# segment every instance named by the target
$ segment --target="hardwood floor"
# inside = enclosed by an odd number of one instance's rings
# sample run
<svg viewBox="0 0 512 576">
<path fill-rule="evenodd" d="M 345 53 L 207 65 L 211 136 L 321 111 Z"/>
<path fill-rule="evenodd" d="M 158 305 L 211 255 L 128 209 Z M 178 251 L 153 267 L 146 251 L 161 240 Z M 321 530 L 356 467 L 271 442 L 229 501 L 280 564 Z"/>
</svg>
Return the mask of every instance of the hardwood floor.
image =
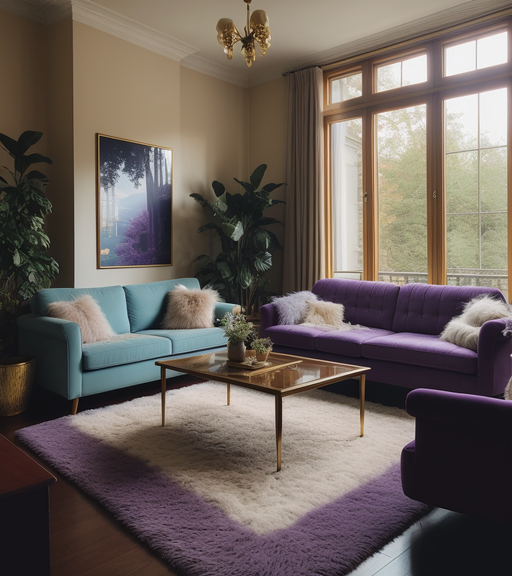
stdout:
<svg viewBox="0 0 512 576">
<path fill-rule="evenodd" d="M 509 552 L 512 539 L 512 526 L 504 526 L 437 509 L 362 564 L 349 576 L 512 576 L 512 556 Z M 180 576 L 119 523 L 100 505 L 36 457 L 26 447 L 20 446 L 54 473 L 58 481 L 50 489 L 51 576 Z M 54 395 L 38 392 L 34 396 L 28 409 L 22 414 L 8 418 L 0 418 L 0 433 L 16 443 L 14 434 L 17 429 L 69 414 L 70 403 Z M 159 382 L 80 399 L 79 411 L 127 401 L 135 397 L 159 393 Z M 405 398 L 405 390 L 375 386 L 370 381 L 367 388 L 367 400 L 402 406 Z M 190 385 L 196 382 L 188 376 L 168 380 L 168 388 Z M 345 383 L 342 392 L 352 396 L 357 392 L 357 384 Z M 482 490 L 493 489 L 491 479 Z M 2 572 L 0 560 L 0 573 L 4 576 L 20 576 Z"/>
</svg>

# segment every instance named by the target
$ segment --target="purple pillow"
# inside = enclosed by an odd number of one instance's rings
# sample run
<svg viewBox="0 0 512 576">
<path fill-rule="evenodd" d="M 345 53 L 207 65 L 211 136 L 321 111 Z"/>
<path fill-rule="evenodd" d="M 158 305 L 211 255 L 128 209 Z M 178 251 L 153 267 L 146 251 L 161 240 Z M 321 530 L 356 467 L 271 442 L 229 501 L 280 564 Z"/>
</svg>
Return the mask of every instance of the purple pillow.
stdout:
<svg viewBox="0 0 512 576">
<path fill-rule="evenodd" d="M 300 291 L 298 292 L 293 292 L 281 297 L 274 298 L 273 303 L 276 307 L 278 312 L 279 324 L 292 325 L 301 323 L 306 314 L 307 303 L 310 301 L 317 301 L 318 299 L 316 295 L 309 291 Z"/>
</svg>

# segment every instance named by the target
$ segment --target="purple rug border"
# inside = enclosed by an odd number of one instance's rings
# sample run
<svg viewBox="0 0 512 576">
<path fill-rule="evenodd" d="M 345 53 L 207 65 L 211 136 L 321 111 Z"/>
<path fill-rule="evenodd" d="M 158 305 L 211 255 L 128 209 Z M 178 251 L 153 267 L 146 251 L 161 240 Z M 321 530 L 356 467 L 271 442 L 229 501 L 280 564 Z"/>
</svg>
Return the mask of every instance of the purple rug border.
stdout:
<svg viewBox="0 0 512 576">
<path fill-rule="evenodd" d="M 291 526 L 263 536 L 257 535 L 190 491 L 139 459 L 90 437 L 72 426 L 70 416 L 17 430 L 16 437 L 59 471 L 100 502 L 120 521 L 157 552 L 175 569 L 189 576 L 341 576 L 350 572 L 365 559 L 380 549 L 430 510 L 427 506 L 409 499 L 402 492 L 398 462 L 380 476 L 344 496 L 308 513 Z"/>
</svg>

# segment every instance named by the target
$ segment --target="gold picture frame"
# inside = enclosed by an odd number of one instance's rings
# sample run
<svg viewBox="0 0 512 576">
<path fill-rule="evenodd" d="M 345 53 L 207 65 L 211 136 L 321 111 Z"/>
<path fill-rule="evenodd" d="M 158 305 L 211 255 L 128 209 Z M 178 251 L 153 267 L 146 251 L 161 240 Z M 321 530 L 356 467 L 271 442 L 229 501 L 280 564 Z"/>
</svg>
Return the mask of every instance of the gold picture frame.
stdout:
<svg viewBox="0 0 512 576">
<path fill-rule="evenodd" d="M 147 267 L 152 266 L 172 266 L 172 204 L 173 182 L 173 149 L 99 134 L 97 138 L 97 268 Z"/>
</svg>

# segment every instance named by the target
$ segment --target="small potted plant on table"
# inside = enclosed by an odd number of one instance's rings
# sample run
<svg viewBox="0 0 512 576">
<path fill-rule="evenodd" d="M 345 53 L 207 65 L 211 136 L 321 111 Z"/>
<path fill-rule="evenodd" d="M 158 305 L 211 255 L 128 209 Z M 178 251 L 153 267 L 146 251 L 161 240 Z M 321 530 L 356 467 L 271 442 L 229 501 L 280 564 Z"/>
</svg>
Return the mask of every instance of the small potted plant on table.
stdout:
<svg viewBox="0 0 512 576">
<path fill-rule="evenodd" d="M 246 352 L 245 342 L 246 338 L 253 332 L 253 324 L 247 321 L 246 316 L 243 314 L 234 315 L 227 312 L 221 322 L 228 340 L 228 359 L 234 362 L 243 362 L 245 358 L 245 350 Z"/>
<path fill-rule="evenodd" d="M 252 342 L 252 349 L 256 351 L 256 360 L 259 362 L 266 362 L 268 358 L 269 353 L 273 350 L 273 343 L 269 337 L 264 338 L 258 338 Z"/>
</svg>

